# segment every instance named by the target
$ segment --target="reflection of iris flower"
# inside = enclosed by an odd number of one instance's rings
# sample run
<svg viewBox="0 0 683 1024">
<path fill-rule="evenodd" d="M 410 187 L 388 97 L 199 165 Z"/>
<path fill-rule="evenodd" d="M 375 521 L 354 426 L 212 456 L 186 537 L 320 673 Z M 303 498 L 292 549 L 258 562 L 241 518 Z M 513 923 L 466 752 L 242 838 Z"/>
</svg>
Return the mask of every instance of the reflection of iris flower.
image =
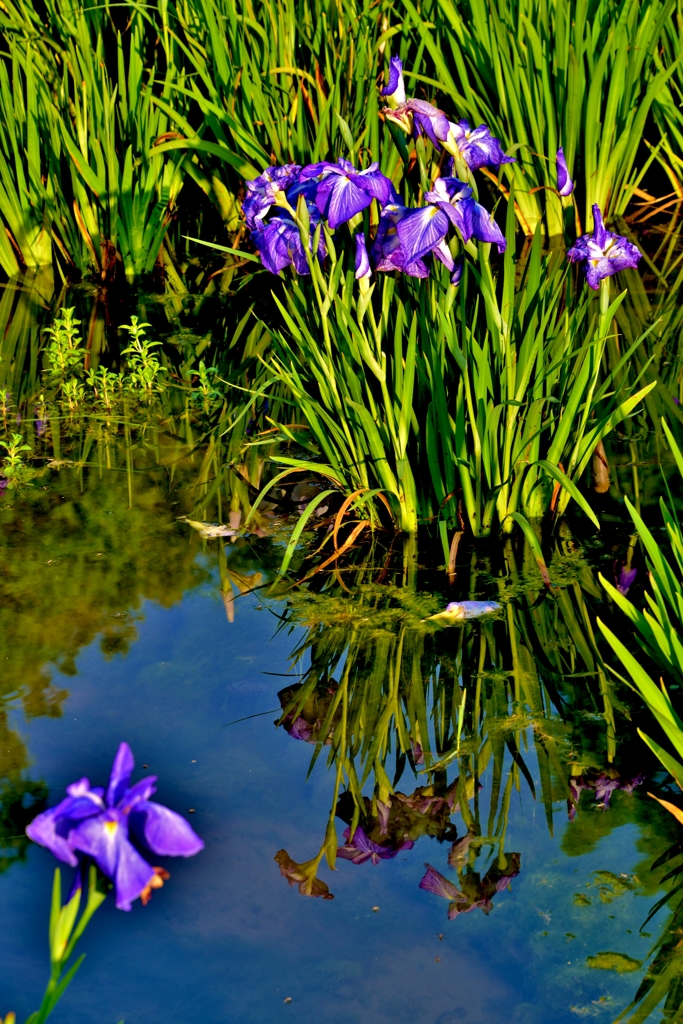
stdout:
<svg viewBox="0 0 683 1024">
<path fill-rule="evenodd" d="M 505 867 L 500 867 L 495 863 L 481 880 L 476 872 L 465 873 L 462 877 L 461 882 L 462 890 L 458 888 L 429 864 L 425 864 L 427 871 L 419 884 L 420 888 L 449 900 L 448 919 L 452 920 L 461 914 L 480 908 L 487 916 L 493 908 L 492 900 L 495 895 L 505 889 L 513 878 L 520 874 L 521 866 L 521 858 L 519 853 L 504 853 Z"/>
<path fill-rule="evenodd" d="M 298 885 L 299 894 L 330 900 L 334 898 L 325 882 L 315 876 L 321 858 L 301 863 L 294 862 L 284 848 L 276 854 L 274 859 L 278 864 L 282 876 L 286 878 L 290 886 Z"/>
<path fill-rule="evenodd" d="M 59 859 L 73 866 L 79 864 L 78 853 L 92 858 L 98 867 L 115 885 L 117 908 L 130 911 L 132 901 L 141 896 L 145 903 L 151 889 L 160 887 L 166 872 L 150 865 L 143 855 L 150 853 L 160 856 L 193 856 L 205 846 L 185 819 L 168 808 L 148 799 L 156 791 L 154 775 L 144 779 L 130 787 L 129 783 L 134 766 L 133 755 L 127 743 L 121 743 L 114 761 L 107 790 L 99 787 L 91 788 L 88 778 L 83 778 L 67 787 L 67 796 L 61 803 L 37 816 L 25 830 L 31 839 L 47 848 Z"/>
<path fill-rule="evenodd" d="M 345 845 L 337 849 L 337 854 L 340 858 L 350 860 L 355 864 L 361 864 L 370 859 L 376 865 L 382 860 L 395 858 L 398 853 L 405 849 L 411 849 L 414 845 L 411 839 L 404 840 L 397 846 L 377 844 L 367 836 L 361 825 L 357 825 L 352 839 L 350 839 L 350 826 L 344 831 Z"/>
<path fill-rule="evenodd" d="M 611 795 L 616 789 L 631 794 L 645 779 L 645 773 L 640 773 L 631 778 L 624 778 L 612 770 L 608 773 L 602 772 L 592 778 L 584 775 L 569 777 L 569 787 L 572 798 L 567 801 L 568 807 L 568 820 L 573 822 L 577 811 L 581 792 L 585 789 L 591 789 L 595 791 L 596 804 L 600 805 L 605 811 L 609 809 Z"/>
</svg>

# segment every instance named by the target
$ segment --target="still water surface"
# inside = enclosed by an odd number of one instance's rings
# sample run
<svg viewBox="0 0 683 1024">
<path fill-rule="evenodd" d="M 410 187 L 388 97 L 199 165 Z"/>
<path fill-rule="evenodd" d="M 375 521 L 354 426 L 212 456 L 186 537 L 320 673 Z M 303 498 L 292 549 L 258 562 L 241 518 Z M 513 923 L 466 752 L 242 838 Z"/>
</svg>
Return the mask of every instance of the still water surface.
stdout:
<svg viewBox="0 0 683 1024">
<path fill-rule="evenodd" d="M 87 961 L 51 1019 L 57 1024 L 182 1024 L 367 1021 L 424 1024 L 558 1024 L 584 1017 L 610 1022 L 632 1001 L 646 968 L 642 964 L 668 921 L 666 909 L 638 932 L 662 890 L 650 865 L 674 840 L 671 822 L 640 786 L 631 793 L 616 789 L 608 811 L 596 806 L 594 791 L 583 791 L 575 822 L 568 822 L 566 784 L 574 739 L 557 743 L 564 779 L 553 765 L 542 779 L 530 723 L 515 732 L 537 797 L 492 728 L 494 753 L 470 798 L 484 836 L 497 756 L 503 758 L 508 810 L 496 812 L 499 846 L 482 846 L 467 870 L 483 875 L 501 852 L 519 857 L 520 873 L 494 897 L 489 915 L 477 909 L 448 921 L 448 901 L 418 887 L 427 862 L 458 885 L 448 858 L 451 842 L 424 835 L 393 859 L 357 864 L 339 859 L 334 873 L 322 862 L 318 873 L 335 899 L 305 898 L 283 878 L 273 857 L 284 848 L 296 862 L 308 861 L 321 849 L 334 792 L 334 776 L 321 757 L 307 781 L 312 745 L 275 728 L 279 690 L 302 679 L 329 632 L 329 624 L 282 623 L 287 597 L 270 598 L 261 590 L 227 599 L 217 555 L 225 540 L 205 542 L 179 517 L 190 499 L 165 470 L 152 467 L 137 475 L 131 508 L 125 474 L 64 466 L 39 479 L 29 493 L 10 496 L 0 514 L 3 524 L 2 656 L 7 667 L 0 718 L 5 779 L 44 780 L 55 804 L 68 783 L 84 774 L 103 783 L 119 741 L 126 739 L 135 753 L 138 775 L 159 775 L 158 800 L 187 815 L 207 846 L 197 858 L 169 863 L 172 878 L 148 905 L 123 914 L 107 899 L 82 940 Z M 48 901 L 54 862 L 46 850 L 30 845 L 24 861 L 8 862 L 0 876 L 0 1010 L 14 1009 L 21 1021 L 37 1006 L 46 978 Z M 248 581 L 278 562 L 267 541 L 253 536 L 225 547 L 226 564 Z M 463 626 L 439 631 L 440 651 L 471 659 L 485 627 L 477 622 L 464 627 L 474 647 L 462 646 Z M 632 742 L 620 763 L 619 744 L 627 726 L 618 716 L 616 761 L 623 777 L 652 769 L 642 744 Z M 606 766 L 605 723 L 598 700 L 594 750 L 587 739 L 579 759 L 595 773 Z M 428 781 L 407 764 L 396 788 L 408 795 Z M 564 727 L 548 701 L 544 725 L 549 747 Z M 293 667 L 289 656 L 316 628 L 318 641 Z M 519 703 L 500 712 L 521 715 L 533 673 L 527 664 Z M 442 789 L 459 774 L 453 762 L 440 776 Z M 462 815 L 451 816 L 460 838 L 468 833 Z"/>
</svg>

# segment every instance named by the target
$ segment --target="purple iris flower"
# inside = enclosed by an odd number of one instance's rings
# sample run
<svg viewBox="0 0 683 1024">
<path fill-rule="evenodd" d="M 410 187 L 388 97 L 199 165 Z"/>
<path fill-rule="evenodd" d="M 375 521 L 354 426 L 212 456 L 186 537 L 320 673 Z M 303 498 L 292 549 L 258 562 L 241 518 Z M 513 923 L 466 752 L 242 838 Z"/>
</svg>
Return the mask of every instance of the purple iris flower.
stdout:
<svg viewBox="0 0 683 1024">
<path fill-rule="evenodd" d="M 394 109 L 388 107 L 382 110 L 386 119 L 395 123 L 405 131 L 416 138 L 421 134 L 426 135 L 438 151 L 449 136 L 449 124 L 448 117 L 441 111 L 426 101 L 412 98 Z"/>
<path fill-rule="evenodd" d="M 566 197 L 572 194 L 576 185 L 570 177 L 562 146 L 557 150 L 556 160 L 557 182 L 557 188 L 560 196 Z"/>
<path fill-rule="evenodd" d="M 382 207 L 397 198 L 391 181 L 379 171 L 379 165 L 375 162 L 366 169 L 358 172 L 348 160 L 341 158 L 337 163 L 323 162 L 303 168 L 299 190 L 305 187 L 304 182 L 319 177 L 315 193 L 315 201 L 319 211 L 327 220 L 331 228 L 335 229 L 368 207 L 375 197 Z"/>
<path fill-rule="evenodd" d="M 389 106 L 384 108 L 383 113 L 386 119 L 396 124 L 409 134 L 413 134 L 416 138 L 420 134 L 426 135 L 438 150 L 447 137 L 449 132 L 449 121 L 445 114 L 428 102 L 413 98 L 406 99 L 401 60 L 393 57 L 390 63 L 389 80 L 386 87 L 380 92 L 387 97 Z"/>
<path fill-rule="evenodd" d="M 638 248 L 624 237 L 609 231 L 605 228 L 599 205 L 593 205 L 594 229 L 592 234 L 585 234 L 579 238 L 574 246 L 567 251 L 567 256 L 572 263 L 583 263 L 587 282 L 592 289 L 597 290 L 601 280 L 627 268 L 635 268 L 642 256 Z"/>
<path fill-rule="evenodd" d="M 253 233 L 252 237 L 264 267 L 272 273 L 277 274 L 286 267 L 292 264 L 300 275 L 308 275 L 310 271 L 304 248 L 301 239 L 298 225 L 290 215 L 284 211 L 280 214 L 272 217 L 267 224 L 259 226 Z M 312 235 L 320 220 L 319 212 L 315 206 L 308 204 L 311 233 L 309 240 L 309 252 L 312 247 Z M 324 239 L 321 232 L 318 247 L 318 259 L 323 260 L 326 254 Z"/>
<path fill-rule="evenodd" d="M 270 208 L 276 201 L 278 193 L 285 192 L 296 183 L 301 167 L 295 164 L 288 164 L 267 169 L 255 179 L 246 182 L 247 194 L 242 204 L 248 228 L 252 231 L 261 226 L 263 219 Z"/>
<path fill-rule="evenodd" d="M 515 162 L 515 158 L 508 156 L 503 152 L 500 141 L 491 135 L 490 129 L 483 124 L 472 130 L 468 121 L 462 120 L 458 122 L 449 122 L 445 148 L 455 156 L 460 155 L 470 170 L 476 170 L 482 167 L 497 167 L 502 164 Z"/>
<path fill-rule="evenodd" d="M 397 232 L 401 246 L 409 260 L 419 259 L 433 250 L 446 235 L 450 226 L 449 218 L 439 207 L 432 205 L 420 208 L 408 210 L 397 223 Z"/>
<path fill-rule="evenodd" d="M 440 210 L 457 229 L 465 243 L 474 238 L 478 241 L 496 244 L 500 253 L 505 251 L 506 241 L 499 227 L 485 208 L 474 200 L 472 189 L 455 177 L 437 179 L 432 190 L 425 194 L 426 201 Z"/>
<path fill-rule="evenodd" d="M 361 864 L 371 859 L 374 865 L 385 859 L 393 859 L 401 850 L 411 849 L 414 845 L 413 841 L 408 839 L 403 841 L 397 846 L 383 846 L 376 843 L 368 837 L 362 827 L 358 824 L 352 839 L 350 839 L 351 828 L 347 827 L 343 834 L 346 841 L 345 845 L 337 849 L 337 854 L 340 858 L 350 860 L 355 864 Z"/>
<path fill-rule="evenodd" d="M 617 560 L 614 565 L 615 578 L 618 592 L 624 596 L 626 596 L 630 588 L 633 584 L 638 575 L 638 571 L 637 567 L 633 567 L 626 565 L 620 565 Z"/>
<path fill-rule="evenodd" d="M 464 269 L 464 258 L 461 256 L 454 260 L 454 267 L 451 276 L 451 284 L 456 285 L 460 283 Z"/>
<path fill-rule="evenodd" d="M 356 244 L 355 265 L 355 277 L 357 280 L 367 278 L 371 276 L 371 270 L 369 258 L 367 250 L 365 236 L 363 232 L 358 232 L 355 237 Z"/>
<path fill-rule="evenodd" d="M 377 271 L 390 271 L 399 270 L 408 275 L 420 278 L 429 277 L 430 270 L 422 257 L 430 253 L 447 267 L 452 273 L 452 283 L 457 283 L 463 271 L 453 258 L 445 241 L 445 236 L 450 225 L 448 217 L 434 206 L 415 209 L 409 209 L 398 204 L 389 204 L 382 211 L 376 237 L 370 253 Z"/>
<path fill-rule="evenodd" d="M 410 213 L 408 209 L 397 204 L 389 204 L 382 210 L 377 233 L 371 249 L 371 255 L 377 272 L 400 270 L 410 276 L 425 278 L 429 276 L 429 269 L 422 259 L 410 258 L 402 246 L 397 230 L 397 226 L 404 217 Z"/>
<path fill-rule="evenodd" d="M 7 488 L 9 483 L 8 479 L 4 476 L 0 474 L 0 493 L 4 492 Z"/>
<path fill-rule="evenodd" d="M 149 799 L 155 791 L 156 775 L 146 778 L 132 786 L 128 785 L 135 763 L 130 748 L 126 742 L 120 744 L 114 761 L 107 789 L 91 787 L 88 778 L 83 778 L 67 787 L 67 797 L 56 806 L 38 815 L 25 830 L 29 838 L 48 849 L 59 859 L 73 866 L 79 864 L 78 853 L 92 858 L 101 872 L 114 882 L 118 909 L 130 910 L 132 901 L 140 896 L 145 903 L 151 890 L 159 887 L 167 873 L 150 865 L 141 852 L 162 856 L 193 856 L 205 846 L 183 817 Z"/>
</svg>

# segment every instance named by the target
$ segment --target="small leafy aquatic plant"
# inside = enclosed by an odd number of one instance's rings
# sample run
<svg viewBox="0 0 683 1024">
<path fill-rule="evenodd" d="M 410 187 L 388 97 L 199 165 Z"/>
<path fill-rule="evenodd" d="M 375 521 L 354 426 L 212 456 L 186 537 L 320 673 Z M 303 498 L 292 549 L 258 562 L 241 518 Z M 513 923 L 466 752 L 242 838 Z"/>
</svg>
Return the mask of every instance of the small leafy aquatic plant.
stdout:
<svg viewBox="0 0 683 1024">
<path fill-rule="evenodd" d="M 138 316 L 132 316 L 130 325 L 122 325 L 122 330 L 128 331 L 130 338 L 130 345 L 122 350 L 122 355 L 128 356 L 130 371 L 125 383 L 128 390 L 139 392 L 148 396 L 163 389 L 159 378 L 166 371 L 151 349 L 161 346 L 160 342 L 147 339 L 145 329 L 151 324 L 144 322 L 140 324 Z"/>
<path fill-rule="evenodd" d="M 45 328 L 44 333 L 51 337 L 44 353 L 48 364 L 47 372 L 51 380 L 58 384 L 80 372 L 85 351 L 81 346 L 81 340 L 78 330 L 81 321 L 74 317 L 75 307 L 65 308 L 60 309 L 61 317 L 54 319 L 52 327 Z"/>
<path fill-rule="evenodd" d="M 4 448 L 7 453 L 0 471 L 0 491 L 6 488 L 14 488 L 28 481 L 32 471 L 25 465 L 21 452 L 32 452 L 31 446 L 23 443 L 23 436 L 18 433 L 13 433 L 10 440 L 0 442 L 0 446 Z"/>
</svg>

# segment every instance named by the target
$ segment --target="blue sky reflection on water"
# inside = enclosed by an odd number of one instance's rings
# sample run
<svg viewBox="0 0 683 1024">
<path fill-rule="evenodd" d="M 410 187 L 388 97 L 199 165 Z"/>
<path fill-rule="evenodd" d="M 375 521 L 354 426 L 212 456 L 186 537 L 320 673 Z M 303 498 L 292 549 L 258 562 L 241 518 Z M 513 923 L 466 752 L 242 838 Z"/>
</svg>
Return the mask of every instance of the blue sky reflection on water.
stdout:
<svg viewBox="0 0 683 1024">
<path fill-rule="evenodd" d="M 586 967 L 586 956 L 608 950 L 643 959 L 666 920 L 666 911 L 649 925 L 650 939 L 637 934 L 655 898 L 628 891 L 607 905 L 596 899 L 592 871 L 632 875 L 647 852 L 637 824 L 621 824 L 583 855 L 567 856 L 562 849 L 567 806 L 556 803 L 554 839 L 549 836 L 542 806 L 533 802 L 522 779 L 522 793 L 514 793 L 505 849 L 521 853 L 521 874 L 496 898 L 490 917 L 476 911 L 448 922 L 446 901 L 418 889 L 426 860 L 447 876 L 447 845 L 425 837 L 391 861 L 357 866 L 340 860 L 335 874 L 322 865 L 320 873 L 336 897 L 333 902 L 302 897 L 281 877 L 273 855 L 283 847 L 298 862 L 314 856 L 323 840 L 333 781 L 321 763 L 306 782 L 311 747 L 274 728 L 275 713 L 224 728 L 223 723 L 278 706 L 276 692 L 286 681 L 264 673 L 286 673 L 298 632 L 274 634 L 277 622 L 252 594 L 237 600 L 235 621 L 229 624 L 215 587 L 201 586 L 168 610 L 147 601 L 129 654 L 105 660 L 96 642 L 76 657 L 78 675 L 55 679 L 70 691 L 62 719 L 12 717 L 32 754 L 32 778 L 46 778 L 55 803 L 66 784 L 87 773 L 93 782 L 105 781 L 118 743 L 126 738 L 136 755 L 136 775 L 159 774 L 158 800 L 187 815 L 207 844 L 204 852 L 192 860 L 170 862 L 171 880 L 146 907 L 122 914 L 109 899 L 85 933 L 85 966 L 51 1019 L 57 1024 L 156 1024 L 310 1022 L 372 1021 L 423 1024 L 540 1024 L 588 1019 L 611 1022 L 634 995 L 643 972 L 622 975 Z M 2 1012 L 15 1008 L 21 1022 L 37 1004 L 47 977 L 46 923 L 53 858 L 43 849 L 31 848 L 27 865 L 15 865 L 0 877 Z M 616 793 L 612 798 L 615 809 L 648 797 Z M 591 893 L 591 905 L 575 906 L 576 891 Z M 409 793 L 417 784 L 405 777 L 399 787 Z M 585 799 L 579 815 L 598 814 Z"/>
</svg>

